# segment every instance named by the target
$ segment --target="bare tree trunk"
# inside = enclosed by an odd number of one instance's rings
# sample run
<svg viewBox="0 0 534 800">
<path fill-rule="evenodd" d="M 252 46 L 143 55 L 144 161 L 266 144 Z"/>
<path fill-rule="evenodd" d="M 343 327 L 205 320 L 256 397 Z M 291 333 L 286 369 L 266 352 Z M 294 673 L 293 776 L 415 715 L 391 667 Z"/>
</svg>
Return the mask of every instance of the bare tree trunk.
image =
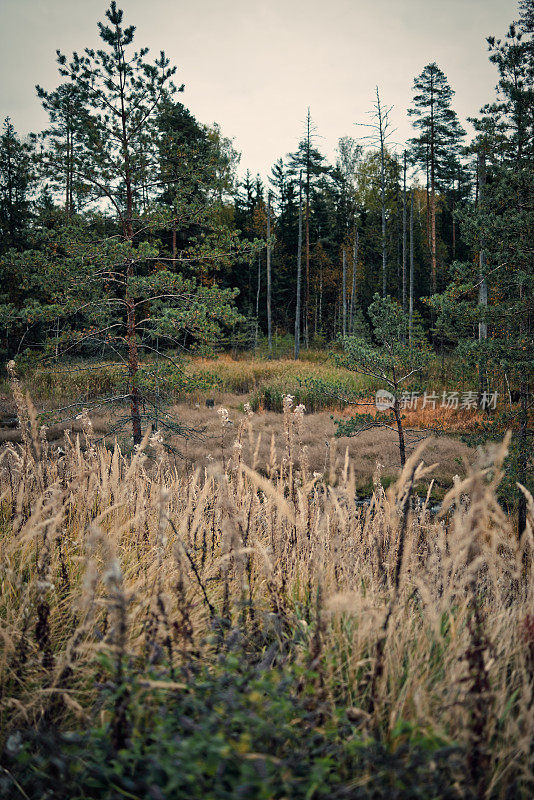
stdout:
<svg viewBox="0 0 534 800">
<path fill-rule="evenodd" d="M 531 453 L 528 440 L 529 428 L 529 376 L 527 370 L 523 370 L 521 375 L 520 386 L 520 409 L 518 443 L 518 461 L 517 465 L 519 482 L 523 485 L 527 484 L 528 476 L 529 460 Z M 524 493 L 520 490 L 518 502 L 518 523 L 517 534 L 520 543 L 527 526 L 527 499 Z M 520 317 L 519 334 L 522 339 L 531 330 L 530 319 L 528 313 Z M 518 208 L 522 210 L 525 206 L 527 188 L 522 180 L 517 197 Z M 519 286 L 519 299 L 523 302 L 524 292 L 523 281 Z M 521 139 L 518 141 L 518 162 L 520 157 Z"/>
<path fill-rule="evenodd" d="M 127 315 L 128 368 L 130 400 L 130 411 L 132 427 L 132 435 L 134 445 L 140 444 L 142 439 L 141 428 L 141 420 L 139 406 L 139 395 L 136 382 L 136 378 L 139 368 L 139 364 L 136 329 L 135 304 L 128 289 L 128 285 L 133 276 L 133 262 L 129 260 L 127 266 L 127 290 L 125 296 Z"/>
<path fill-rule="evenodd" d="M 397 185 L 396 190 L 395 205 L 396 203 L 395 224 L 396 261 L 396 283 L 398 299 L 399 303 L 402 303 L 402 276 L 401 278 L 402 268 L 401 264 L 402 260 L 402 224 L 401 219 L 399 190 Z"/>
<path fill-rule="evenodd" d="M 394 414 L 396 422 L 398 436 L 400 461 L 401 468 L 405 467 L 406 459 L 406 455 L 404 434 L 402 422 L 402 417 L 400 409 L 400 406 L 397 395 L 397 390 L 395 390 L 395 401 L 393 407 Z"/>
<path fill-rule="evenodd" d="M 428 247 L 429 253 L 432 249 L 430 230 L 430 160 L 428 143 L 427 141 L 426 150 L 426 239 Z"/>
<path fill-rule="evenodd" d="M 300 333 L 301 311 L 301 273 L 302 251 L 302 170 L 299 176 L 299 213 L 298 236 L 297 265 L 296 309 L 295 316 L 295 332 L 294 355 L 295 360 L 299 359 L 300 345 Z"/>
<path fill-rule="evenodd" d="M 355 225 L 354 239 L 353 262 L 352 283 L 351 292 L 350 313 L 349 330 L 351 335 L 354 331 L 354 321 L 356 297 L 356 285 L 357 271 L 358 249 L 359 240 L 357 227 Z"/>
<path fill-rule="evenodd" d="M 261 254 L 259 251 L 258 256 L 257 283 L 256 302 L 256 311 L 255 340 L 255 350 L 258 346 L 259 334 L 259 308 L 261 285 Z"/>
<path fill-rule="evenodd" d="M 271 255 L 270 232 L 270 192 L 268 192 L 267 211 L 267 251 L 266 260 L 267 282 L 267 315 L 268 337 L 268 350 L 269 358 L 272 358 L 272 321 L 271 298 Z"/>
<path fill-rule="evenodd" d="M 488 304 L 488 294 L 486 278 L 486 256 L 484 243 L 481 239 L 480 245 L 479 262 L 479 305 L 485 309 Z M 483 153 L 479 153 L 478 159 L 479 165 L 479 207 L 483 207 L 486 174 L 485 161 L 485 157 Z M 479 342 L 487 340 L 487 324 L 484 319 L 479 322 Z"/>
<path fill-rule="evenodd" d="M 347 267 L 346 251 L 343 247 L 342 260 L 343 258 L 342 277 L 342 334 L 345 338 L 347 334 Z"/>
<path fill-rule="evenodd" d="M 406 206 L 406 173 L 407 169 L 406 158 L 406 149 L 404 152 L 403 177 L 403 191 L 402 214 L 402 307 L 404 312 L 406 312 L 407 278 L 406 270 L 407 254 L 407 232 L 406 225 L 407 221 Z"/>
<path fill-rule="evenodd" d="M 130 412 L 132 428 L 132 436 L 134 445 L 140 444 L 142 439 L 140 410 L 139 409 L 139 394 L 137 384 L 137 375 L 139 368 L 135 306 L 135 301 L 130 292 L 130 285 L 134 275 L 133 261 L 129 258 L 126 266 L 125 301 L 127 313 L 127 329 L 126 336 L 128 352 L 128 369 L 130 404 Z M 133 210 L 132 177 L 129 148 L 129 141 L 126 128 L 125 89 L 125 69 L 122 70 L 120 80 L 120 89 L 121 107 L 120 114 L 122 130 L 122 137 L 121 141 L 124 167 L 124 174 L 126 193 L 126 215 L 123 221 L 123 230 L 125 239 L 129 242 L 133 243 Z"/>
<path fill-rule="evenodd" d="M 454 262 L 456 255 L 456 234 L 455 211 L 456 188 L 455 184 L 456 182 L 453 178 L 452 205 L 451 213 L 452 217 L 452 258 Z"/>
<path fill-rule="evenodd" d="M 381 206 L 382 228 L 382 296 L 385 297 L 387 289 L 387 257 L 386 234 L 386 212 L 385 189 L 385 134 L 378 87 L 376 87 L 377 103 L 377 110 L 379 126 L 380 155 L 381 173 Z"/>
<path fill-rule="evenodd" d="M 409 342 L 411 346 L 413 317 L 414 283 L 414 240 L 413 217 L 413 188 L 410 193 L 410 252 L 409 275 Z"/>
<path fill-rule="evenodd" d="M 306 292 L 305 315 L 304 327 L 305 343 L 307 350 L 309 346 L 309 323 L 310 301 L 310 229 L 309 225 L 310 217 L 310 179 L 311 159 L 310 155 L 311 143 L 310 139 L 311 135 L 311 123 L 310 110 L 308 106 L 307 117 L 307 135 L 306 144 L 307 148 L 306 155 Z"/>
<path fill-rule="evenodd" d="M 432 289 L 433 293 L 435 294 L 437 290 L 437 268 L 436 245 L 436 202 L 435 193 L 434 178 L 432 175 L 431 180 L 431 193 L 430 197 L 431 205 L 430 211 L 431 219 L 431 263 Z"/>
<path fill-rule="evenodd" d="M 527 473 L 529 453 L 528 436 L 528 404 L 529 386 L 525 375 L 523 375 L 520 386 L 520 422 L 518 438 L 518 447 L 519 451 L 518 460 L 518 479 L 524 486 L 527 482 L 528 473 Z M 520 490 L 518 505 L 518 524 L 517 531 L 518 539 L 520 542 L 526 528 L 527 522 L 527 503 L 525 495 Z"/>
<path fill-rule="evenodd" d="M 67 122 L 66 141 L 66 185 L 65 208 L 65 214 L 67 223 L 70 217 L 70 176 L 71 172 L 70 155 L 70 135 L 69 126 Z"/>
</svg>

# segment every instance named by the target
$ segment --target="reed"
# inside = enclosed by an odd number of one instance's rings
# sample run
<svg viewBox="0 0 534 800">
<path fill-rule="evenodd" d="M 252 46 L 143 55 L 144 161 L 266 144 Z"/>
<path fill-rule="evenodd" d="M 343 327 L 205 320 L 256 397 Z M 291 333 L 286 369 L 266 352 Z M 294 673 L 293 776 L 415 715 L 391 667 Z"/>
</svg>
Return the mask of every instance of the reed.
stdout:
<svg viewBox="0 0 534 800">
<path fill-rule="evenodd" d="M 215 671 L 222 658 L 235 651 L 256 670 L 298 671 L 295 697 L 316 715 L 309 724 L 322 730 L 342 715 L 353 736 L 368 737 L 392 750 L 430 740 L 461 749 L 465 763 L 456 780 L 457 797 L 531 796 L 534 739 L 533 666 L 532 501 L 528 526 L 519 546 L 495 496 L 508 441 L 481 455 L 478 465 L 446 495 L 439 518 L 412 491 L 426 475 L 417 451 L 386 493 L 378 479 L 369 506 L 355 504 L 355 481 L 349 458 L 332 451 L 325 474 L 310 473 L 301 441 L 302 410 L 287 396 L 283 403 L 284 451 L 272 448 L 268 465 L 257 465 L 258 439 L 250 406 L 223 465 L 215 457 L 206 469 L 184 472 L 149 432 L 132 455 L 96 444 L 88 419 L 81 434 L 67 436 L 64 452 L 54 451 L 37 429 L 31 403 L 15 386 L 20 421 L 25 430 L 22 445 L 7 444 L 0 454 L 0 666 L 2 747 L 13 748 L 13 738 L 52 723 L 57 731 L 107 724 L 115 754 L 131 746 L 137 688 L 143 687 L 143 714 L 159 715 L 162 685 L 177 696 L 192 691 L 200 668 Z"/>
</svg>

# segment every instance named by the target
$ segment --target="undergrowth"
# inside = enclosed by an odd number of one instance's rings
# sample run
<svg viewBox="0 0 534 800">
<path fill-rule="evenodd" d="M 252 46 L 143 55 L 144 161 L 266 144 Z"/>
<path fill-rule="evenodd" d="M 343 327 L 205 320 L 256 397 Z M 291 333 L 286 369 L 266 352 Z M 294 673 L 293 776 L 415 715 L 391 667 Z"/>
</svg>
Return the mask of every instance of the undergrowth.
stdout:
<svg viewBox="0 0 534 800">
<path fill-rule="evenodd" d="M 370 505 L 358 506 L 350 462 L 332 458 L 325 475 L 310 474 L 300 436 L 306 417 L 291 397 L 283 399 L 284 452 L 272 447 L 268 464 L 258 464 L 253 410 L 238 427 L 229 461 L 187 474 L 178 471 L 157 433 L 147 435 L 132 455 L 97 445 L 88 415 L 83 416 L 83 432 L 57 453 L 49 445 L 34 408 L 15 379 L 13 386 L 23 444 L 6 446 L 0 454 L 0 615 L 2 627 L 0 662 L 1 793 L 6 797 L 95 798 L 382 798 L 525 798 L 533 796 L 534 666 L 533 590 L 531 577 L 533 502 L 529 496 L 529 525 L 520 543 L 514 539 L 510 522 L 495 499 L 508 442 L 482 454 L 480 463 L 444 497 L 439 519 L 415 493 L 430 478 L 417 450 L 386 492 L 377 473 Z"/>
</svg>

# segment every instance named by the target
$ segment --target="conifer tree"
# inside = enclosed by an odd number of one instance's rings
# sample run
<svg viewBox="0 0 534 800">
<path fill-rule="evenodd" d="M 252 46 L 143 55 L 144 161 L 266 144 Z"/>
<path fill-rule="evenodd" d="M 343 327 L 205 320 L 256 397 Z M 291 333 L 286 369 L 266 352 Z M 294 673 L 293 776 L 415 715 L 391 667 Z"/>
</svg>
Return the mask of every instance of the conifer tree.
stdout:
<svg viewBox="0 0 534 800">
<path fill-rule="evenodd" d="M 22 142 L 17 135 L 10 118 L 5 118 L 3 125 L 3 131 L 0 137 L 0 251 L 13 247 L 19 247 L 24 243 L 25 231 L 30 219 L 30 194 L 34 177 L 31 147 L 29 143 Z"/>
<path fill-rule="evenodd" d="M 386 397 L 388 406 L 383 412 L 373 415 L 366 413 L 355 413 L 351 418 L 337 422 L 337 436 L 354 436 L 365 430 L 382 427 L 396 430 L 401 468 L 405 465 L 407 445 L 402 412 L 402 393 L 408 389 L 412 377 L 420 373 L 428 363 L 430 354 L 429 348 L 424 332 L 420 326 L 411 322 L 411 342 L 408 343 L 409 318 L 400 305 L 388 295 L 384 299 L 376 293 L 368 311 L 372 326 L 373 341 L 369 340 L 367 332 L 362 328 L 352 336 L 343 338 L 344 353 L 338 361 L 349 369 L 380 381 L 380 388 L 390 393 Z"/>
<path fill-rule="evenodd" d="M 299 143 L 297 151 L 288 155 L 290 172 L 294 178 L 302 171 L 304 180 L 304 227 L 305 249 L 305 282 L 304 305 L 304 339 L 307 348 L 309 344 L 309 332 L 311 308 L 310 256 L 311 252 L 310 235 L 311 205 L 313 187 L 319 177 L 327 171 L 324 157 L 313 145 L 314 127 L 308 106 L 305 127 L 305 136 Z"/>
<path fill-rule="evenodd" d="M 121 222 L 124 246 L 124 270 L 122 276 L 113 278 L 122 285 L 127 318 L 126 337 L 128 349 L 129 395 L 134 444 L 141 442 L 141 421 L 137 380 L 139 361 L 136 325 L 136 301 L 132 294 L 135 258 L 133 251 L 136 207 L 139 203 L 139 192 L 151 159 L 151 135 L 155 134 L 157 108 L 176 89 L 170 80 L 177 69 L 170 67 L 163 51 L 153 64 L 146 61 L 147 47 L 131 53 L 135 30 L 134 26 L 123 27 L 123 13 L 113 0 L 106 12 L 107 23 L 97 23 L 103 46 L 99 49 L 86 48 L 81 56 L 75 51 L 70 62 L 58 51 L 59 73 L 70 80 L 80 96 L 86 98 L 89 134 L 85 139 L 82 164 L 83 178 L 92 188 L 95 199 L 105 198 L 111 203 Z"/>
<path fill-rule="evenodd" d="M 87 99 L 85 89 L 70 82 L 62 84 L 49 93 L 40 86 L 36 86 L 37 94 L 49 116 L 50 126 L 36 138 L 43 145 L 38 160 L 41 176 L 49 187 L 63 195 L 65 218 L 67 222 L 75 212 L 80 209 L 82 198 L 91 197 L 91 186 L 87 179 L 91 172 L 90 164 L 82 159 L 87 156 L 83 139 L 90 134 L 90 120 L 85 107 Z"/>
<path fill-rule="evenodd" d="M 451 105 L 451 101 L 454 93 L 448 83 L 445 75 L 434 61 L 425 67 L 419 76 L 414 79 L 413 88 L 413 106 L 407 113 L 414 118 L 413 125 L 419 132 L 419 136 L 410 140 L 411 162 L 426 170 L 428 178 L 428 184 L 430 227 L 429 236 L 431 263 L 432 289 L 435 294 L 437 287 L 437 231 L 436 222 L 437 208 L 436 191 L 446 182 L 450 172 L 451 158 L 458 150 L 462 138 L 465 134 Z"/>
<path fill-rule="evenodd" d="M 74 344 L 86 346 L 90 340 L 110 349 L 127 370 L 126 398 L 129 403 L 134 445 L 142 440 L 142 405 L 147 399 L 141 391 L 140 351 L 151 353 L 162 338 L 176 345 L 179 330 L 205 340 L 221 334 L 219 325 L 230 325 L 239 318 L 232 306 L 235 290 L 220 290 L 211 281 L 200 284 L 190 275 L 162 269 L 158 243 L 150 237 L 150 231 L 165 226 L 177 209 L 171 208 L 166 222 L 155 202 L 162 194 L 164 186 L 177 182 L 186 190 L 185 176 L 172 174 L 169 151 L 165 150 L 164 134 L 169 134 L 161 122 L 177 91 L 171 80 L 175 72 L 162 51 L 153 64 L 147 60 L 148 48 L 133 50 L 134 26 L 123 26 L 123 13 L 113 0 L 99 29 L 102 45 L 101 49 L 86 48 L 83 54 L 74 53 L 70 61 L 58 51 L 59 71 L 83 100 L 84 126 L 70 173 L 88 189 L 89 198 L 96 202 L 92 226 L 86 226 L 86 220 L 72 221 L 67 229 L 56 231 L 54 249 L 55 298 L 61 286 L 63 311 L 89 323 L 81 335 L 77 330 Z M 211 152 L 217 149 L 215 198 L 221 204 L 226 188 L 232 155 L 219 131 L 208 129 Z M 213 248 L 213 237 L 200 237 L 184 261 L 200 264 L 217 262 L 229 242 L 220 240 Z M 48 302 L 30 315 L 42 320 L 59 311 Z M 101 226 L 102 208 L 115 214 L 110 237 L 110 223 Z M 50 103 L 54 93 L 39 92 Z M 190 184 L 195 180 L 190 164 Z M 232 237 L 231 246 L 240 247 Z M 113 227 L 118 221 L 120 233 Z"/>
<path fill-rule="evenodd" d="M 518 535 L 523 533 L 526 523 L 526 501 L 523 493 L 517 491 L 516 480 L 532 489 L 529 438 L 533 434 L 529 429 L 533 368 L 532 298 L 534 294 L 534 264 L 531 233 L 534 227 L 534 63 L 532 59 L 532 40 L 527 25 L 512 25 L 504 41 L 489 37 L 490 60 L 497 66 L 499 77 L 497 102 L 485 106 L 475 124 L 477 135 L 472 148 L 479 156 L 479 176 L 483 191 L 476 206 L 465 209 L 460 218 L 463 236 L 479 258 L 455 264 L 451 281 L 444 293 L 435 300 L 442 321 L 455 329 L 460 358 L 486 374 L 485 382 L 498 382 L 508 390 L 509 409 L 486 420 L 481 429 L 482 436 L 500 436 L 503 427 L 511 427 L 513 431 L 505 488 L 507 500 L 516 497 L 518 504 Z M 512 393 L 520 403 L 514 410 Z"/>
</svg>

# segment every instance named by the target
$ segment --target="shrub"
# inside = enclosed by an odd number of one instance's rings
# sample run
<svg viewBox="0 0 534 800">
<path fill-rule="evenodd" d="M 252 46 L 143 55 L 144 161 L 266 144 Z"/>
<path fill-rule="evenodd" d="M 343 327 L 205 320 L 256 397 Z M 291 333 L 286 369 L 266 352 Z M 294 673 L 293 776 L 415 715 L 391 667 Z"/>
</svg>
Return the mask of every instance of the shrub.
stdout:
<svg viewBox="0 0 534 800">
<path fill-rule="evenodd" d="M 392 785 L 398 798 L 459 798 L 458 785 L 462 761 L 459 748 L 444 747 L 436 739 L 420 737 L 416 744 L 406 742 L 392 748 L 363 734 L 342 709 L 332 713 L 317 703 L 310 690 L 317 676 L 287 663 L 282 669 L 265 669 L 252 665 L 246 652 L 227 653 L 214 667 L 187 667 L 178 678 L 182 685 L 154 672 L 143 682 L 138 676 L 130 689 L 130 734 L 125 748 L 115 752 L 108 726 L 93 727 L 89 731 L 61 732 L 49 727 L 21 742 L 13 736 L 10 768 L 16 781 L 29 796 L 62 798 L 171 797 L 192 800 L 240 798 L 263 800 L 278 798 L 390 798 Z M 101 707 L 112 713 L 114 698 L 109 692 Z M 5 777 L 1 785 L 8 797 L 13 790 L 13 781 Z M 145 687 L 150 680 L 159 685 L 157 690 Z"/>
</svg>

